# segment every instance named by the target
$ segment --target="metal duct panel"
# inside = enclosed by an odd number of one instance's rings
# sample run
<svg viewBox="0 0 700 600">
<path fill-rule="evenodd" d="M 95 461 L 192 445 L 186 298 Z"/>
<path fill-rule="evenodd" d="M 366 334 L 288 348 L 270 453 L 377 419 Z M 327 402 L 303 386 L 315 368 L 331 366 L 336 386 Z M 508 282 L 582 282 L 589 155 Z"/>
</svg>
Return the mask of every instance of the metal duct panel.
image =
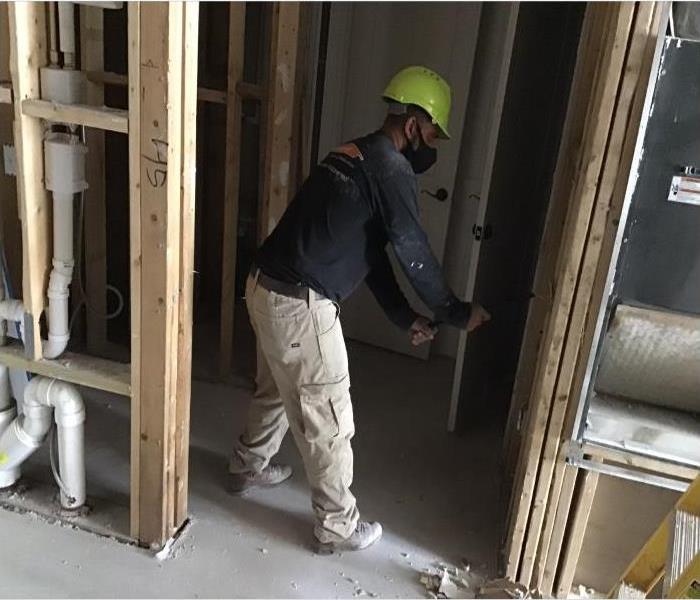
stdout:
<svg viewBox="0 0 700 600">
<path fill-rule="evenodd" d="M 605 394 L 691 412 L 700 412 L 700 317 L 623 305 L 618 305 L 605 340 L 595 390 Z"/>
</svg>

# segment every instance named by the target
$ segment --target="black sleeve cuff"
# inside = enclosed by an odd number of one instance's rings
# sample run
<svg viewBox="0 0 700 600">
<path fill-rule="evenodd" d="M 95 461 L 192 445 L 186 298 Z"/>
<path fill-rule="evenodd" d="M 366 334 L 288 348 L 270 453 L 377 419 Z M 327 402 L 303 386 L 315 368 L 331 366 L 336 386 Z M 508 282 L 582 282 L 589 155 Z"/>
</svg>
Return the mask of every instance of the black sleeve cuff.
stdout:
<svg viewBox="0 0 700 600">
<path fill-rule="evenodd" d="M 388 315 L 391 321 L 398 327 L 403 330 L 408 331 L 416 320 L 419 315 L 409 307 L 407 307 L 394 311 Z"/>
<path fill-rule="evenodd" d="M 471 313 L 471 304 L 466 302 L 456 300 L 435 311 L 435 316 L 436 320 L 461 329 L 466 329 Z"/>
</svg>

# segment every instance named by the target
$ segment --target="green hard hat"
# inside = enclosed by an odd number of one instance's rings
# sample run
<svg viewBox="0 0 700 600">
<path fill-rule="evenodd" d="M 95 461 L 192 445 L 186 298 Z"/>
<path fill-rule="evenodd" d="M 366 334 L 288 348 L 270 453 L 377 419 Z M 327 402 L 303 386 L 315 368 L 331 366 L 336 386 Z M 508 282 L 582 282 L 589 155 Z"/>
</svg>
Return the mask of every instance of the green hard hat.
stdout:
<svg viewBox="0 0 700 600">
<path fill-rule="evenodd" d="M 383 94 L 385 100 L 406 104 L 412 104 L 421 108 L 429 114 L 433 123 L 439 128 L 440 136 L 449 140 L 448 125 L 451 102 L 451 90 L 449 84 L 437 73 L 423 66 L 409 66 L 398 72 L 388 84 Z"/>
</svg>

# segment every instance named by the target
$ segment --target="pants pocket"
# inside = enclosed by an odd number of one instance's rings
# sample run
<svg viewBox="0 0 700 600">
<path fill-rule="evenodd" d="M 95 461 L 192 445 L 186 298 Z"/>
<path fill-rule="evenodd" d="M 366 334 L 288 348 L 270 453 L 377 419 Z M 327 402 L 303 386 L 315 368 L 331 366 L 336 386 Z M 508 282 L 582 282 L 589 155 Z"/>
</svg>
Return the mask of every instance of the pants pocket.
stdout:
<svg viewBox="0 0 700 600">
<path fill-rule="evenodd" d="M 337 381 L 348 375 L 348 358 L 337 305 L 329 302 L 313 309 L 313 321 L 324 371 L 329 381 Z"/>
<path fill-rule="evenodd" d="M 304 428 L 304 435 L 307 441 L 314 442 L 341 437 L 351 437 L 354 433 L 354 423 L 351 399 L 349 378 L 347 377 L 340 381 L 335 383 L 303 385 L 301 389 L 301 410 Z"/>
</svg>

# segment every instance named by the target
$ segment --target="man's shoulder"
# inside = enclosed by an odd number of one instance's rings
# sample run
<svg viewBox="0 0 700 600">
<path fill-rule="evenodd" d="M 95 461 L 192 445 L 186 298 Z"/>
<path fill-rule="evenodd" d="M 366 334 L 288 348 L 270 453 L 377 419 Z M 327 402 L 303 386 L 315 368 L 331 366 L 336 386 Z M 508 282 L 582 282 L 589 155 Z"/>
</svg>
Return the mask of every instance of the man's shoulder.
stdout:
<svg viewBox="0 0 700 600">
<path fill-rule="evenodd" d="M 355 145 L 363 155 L 365 168 L 372 172 L 378 181 L 382 181 L 397 176 L 412 176 L 413 172 L 408 161 L 402 153 L 396 150 L 395 146 L 388 137 L 380 132 L 376 132 L 355 140 L 350 143 Z"/>
</svg>

